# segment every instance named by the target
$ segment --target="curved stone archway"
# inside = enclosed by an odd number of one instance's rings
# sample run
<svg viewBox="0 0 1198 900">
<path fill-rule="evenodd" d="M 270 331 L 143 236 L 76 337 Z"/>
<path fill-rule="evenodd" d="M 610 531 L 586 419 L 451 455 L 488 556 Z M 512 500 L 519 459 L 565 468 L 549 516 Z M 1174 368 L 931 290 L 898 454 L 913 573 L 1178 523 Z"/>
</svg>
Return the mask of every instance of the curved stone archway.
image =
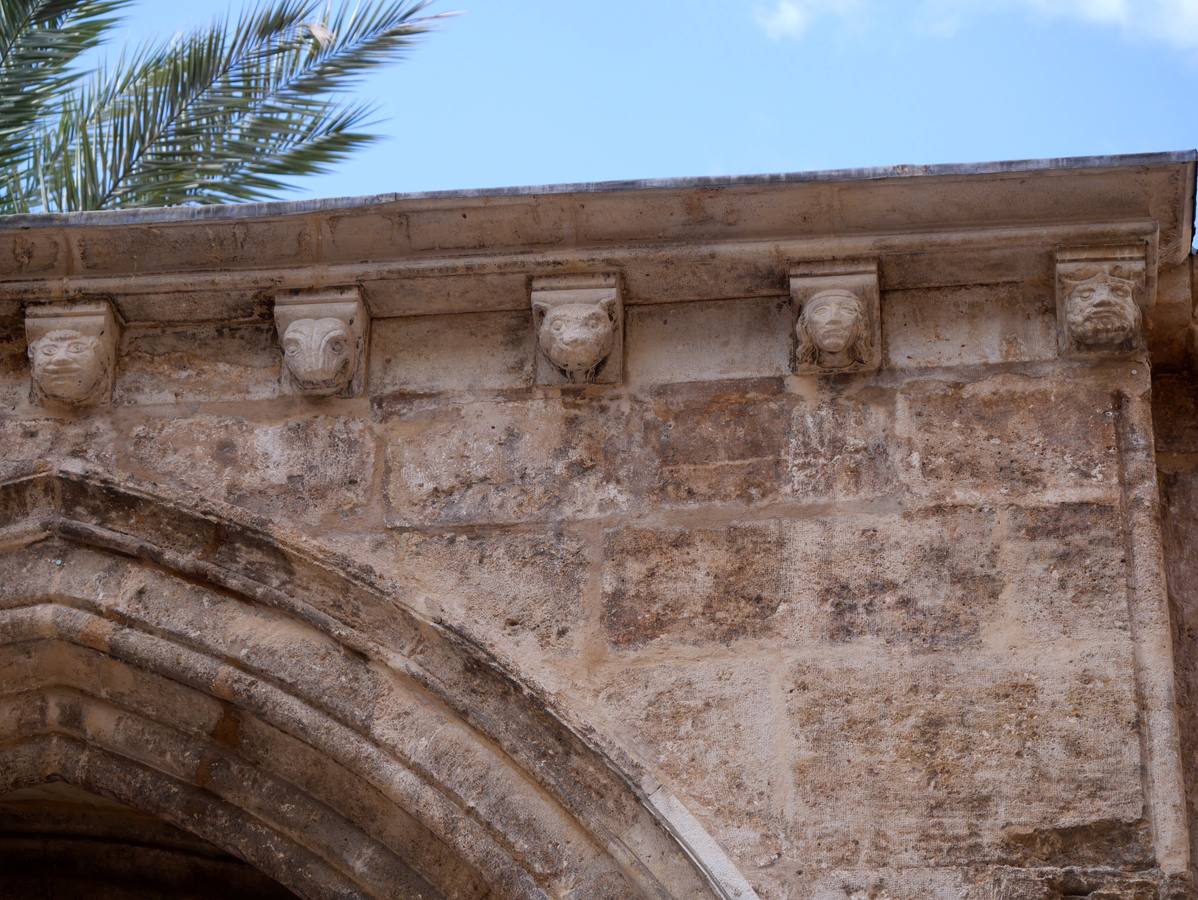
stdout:
<svg viewBox="0 0 1198 900">
<path fill-rule="evenodd" d="M 85 472 L 38 473 L 0 485 L 0 549 L 7 555 L 0 609 L 0 794 L 57 779 L 155 815 L 247 862 L 301 897 L 735 897 L 719 884 L 700 844 L 677 835 L 647 803 L 627 762 L 618 767 L 477 648 L 447 629 L 421 621 L 347 561 L 310 547 L 278 542 L 264 528 L 224 509 L 187 504 Z"/>
</svg>

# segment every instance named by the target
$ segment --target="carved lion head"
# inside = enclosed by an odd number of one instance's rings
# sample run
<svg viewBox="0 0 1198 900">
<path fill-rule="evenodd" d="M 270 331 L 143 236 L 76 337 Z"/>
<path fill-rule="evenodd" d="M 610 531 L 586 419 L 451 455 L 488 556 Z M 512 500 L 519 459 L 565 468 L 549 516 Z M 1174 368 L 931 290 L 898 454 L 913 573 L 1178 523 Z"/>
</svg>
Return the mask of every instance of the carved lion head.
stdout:
<svg viewBox="0 0 1198 900">
<path fill-rule="evenodd" d="M 534 314 L 538 324 L 538 340 L 540 349 L 549 360 L 572 381 L 591 381 L 597 370 L 613 349 L 615 338 L 616 300 L 608 298 L 595 303 L 534 304 Z"/>
</svg>

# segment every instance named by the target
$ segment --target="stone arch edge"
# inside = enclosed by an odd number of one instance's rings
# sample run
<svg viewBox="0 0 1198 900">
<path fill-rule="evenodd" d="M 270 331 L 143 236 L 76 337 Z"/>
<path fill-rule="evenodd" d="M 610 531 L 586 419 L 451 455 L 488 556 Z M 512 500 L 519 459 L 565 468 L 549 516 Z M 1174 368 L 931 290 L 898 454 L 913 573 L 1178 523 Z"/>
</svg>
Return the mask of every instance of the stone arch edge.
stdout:
<svg viewBox="0 0 1198 900">
<path fill-rule="evenodd" d="M 756 900 L 756 893 L 714 839 L 691 813 L 632 756 L 579 723 L 571 723 L 553 701 L 511 673 L 493 654 L 450 625 L 425 620 L 391 592 L 374 570 L 308 539 L 278 535 L 268 521 L 223 504 L 173 494 L 159 486 L 111 476 L 71 460 L 52 467 L 44 465 L 0 481 L 0 552 L 42 537 L 56 537 L 78 545 L 137 559 L 263 604 L 286 610 L 350 649 L 381 661 L 419 684 L 454 710 L 468 725 L 498 746 L 622 864 L 640 871 L 659 897 L 676 896 L 663 886 L 678 877 L 690 896 L 708 896 L 732 900 Z M 328 597 L 339 594 L 351 599 L 331 615 Z"/>
</svg>

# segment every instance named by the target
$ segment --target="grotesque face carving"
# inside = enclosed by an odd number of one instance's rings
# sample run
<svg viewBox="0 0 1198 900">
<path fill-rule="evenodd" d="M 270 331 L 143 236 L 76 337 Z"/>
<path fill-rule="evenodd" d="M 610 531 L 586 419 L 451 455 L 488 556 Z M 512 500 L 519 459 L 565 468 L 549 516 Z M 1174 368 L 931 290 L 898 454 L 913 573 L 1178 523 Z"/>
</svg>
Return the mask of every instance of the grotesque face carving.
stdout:
<svg viewBox="0 0 1198 900">
<path fill-rule="evenodd" d="M 82 405 L 92 401 L 104 386 L 109 369 L 110 361 L 99 338 L 72 330 L 57 330 L 48 332 L 29 347 L 33 382 L 43 398 L 69 405 Z"/>
<path fill-rule="evenodd" d="M 615 299 L 606 299 L 595 303 L 567 303 L 555 305 L 535 304 L 534 311 L 539 320 L 538 339 L 540 348 L 547 358 L 572 381 L 591 381 L 599 367 L 612 351 L 615 339 Z"/>
<path fill-rule="evenodd" d="M 816 294 L 804 305 L 796 327 L 800 363 L 835 369 L 867 362 L 871 348 L 869 323 L 861 299 L 848 290 L 827 290 Z"/>
<path fill-rule="evenodd" d="M 353 378 L 357 351 L 356 343 L 346 322 L 337 318 L 327 317 L 316 319 L 297 319 L 287 326 L 282 340 L 285 362 L 296 385 L 305 393 L 315 395 L 333 394 L 346 387 Z"/>
<path fill-rule="evenodd" d="M 1069 336 L 1074 343 L 1083 348 L 1118 348 L 1134 341 L 1139 332 L 1141 316 L 1134 299 L 1134 282 L 1104 273 L 1100 273 L 1070 286 L 1066 301 L 1066 319 Z"/>
</svg>

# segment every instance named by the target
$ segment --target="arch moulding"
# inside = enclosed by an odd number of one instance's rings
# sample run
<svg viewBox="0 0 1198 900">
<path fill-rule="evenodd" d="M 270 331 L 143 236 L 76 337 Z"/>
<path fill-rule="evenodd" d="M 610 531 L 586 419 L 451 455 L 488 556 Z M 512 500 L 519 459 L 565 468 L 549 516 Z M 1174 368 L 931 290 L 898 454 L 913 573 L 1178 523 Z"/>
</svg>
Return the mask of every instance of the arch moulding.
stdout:
<svg viewBox="0 0 1198 900">
<path fill-rule="evenodd" d="M 246 861 L 302 898 L 755 897 L 752 890 L 701 826 L 631 759 L 600 747 L 480 648 L 450 628 L 423 620 L 378 584 L 369 571 L 309 543 L 279 541 L 264 524 L 220 505 L 187 501 L 82 468 L 38 471 L 0 483 L 0 551 L 6 558 L 0 608 L 0 794 L 57 780 L 153 814 Z"/>
</svg>

